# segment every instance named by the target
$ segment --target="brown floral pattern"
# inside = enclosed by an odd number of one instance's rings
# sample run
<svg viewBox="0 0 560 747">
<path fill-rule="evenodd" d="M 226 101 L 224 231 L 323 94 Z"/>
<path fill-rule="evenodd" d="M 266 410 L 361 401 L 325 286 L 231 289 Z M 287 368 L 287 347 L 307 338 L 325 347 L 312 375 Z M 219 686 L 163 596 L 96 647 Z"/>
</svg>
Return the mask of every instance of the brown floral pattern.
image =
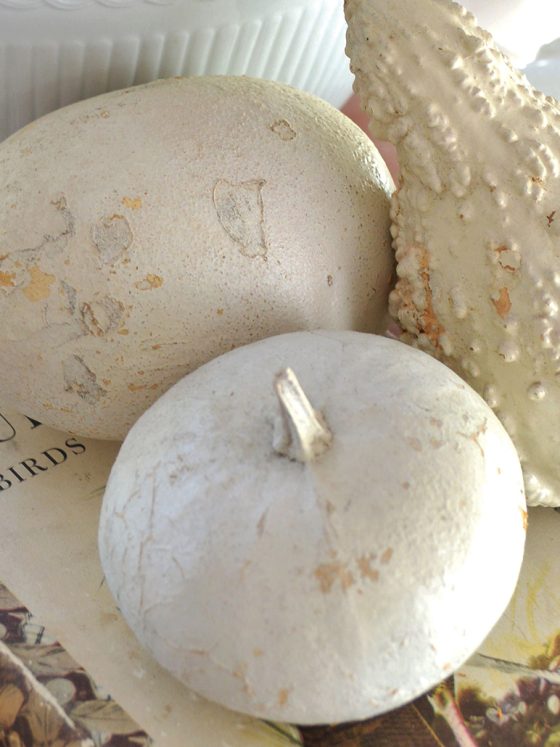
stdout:
<svg viewBox="0 0 560 747">
<path fill-rule="evenodd" d="M 104 693 L 85 670 L 78 664 L 58 642 L 50 638 L 47 631 L 19 601 L 0 583 L 0 747 L 148 747 L 152 741 L 109 695 Z"/>
</svg>

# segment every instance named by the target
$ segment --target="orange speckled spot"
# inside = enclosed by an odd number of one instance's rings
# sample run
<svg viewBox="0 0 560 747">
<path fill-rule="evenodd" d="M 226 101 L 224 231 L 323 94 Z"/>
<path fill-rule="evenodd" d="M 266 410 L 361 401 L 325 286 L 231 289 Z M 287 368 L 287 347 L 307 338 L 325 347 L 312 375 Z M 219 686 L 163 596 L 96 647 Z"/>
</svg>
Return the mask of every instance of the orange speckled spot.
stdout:
<svg viewBox="0 0 560 747">
<path fill-rule="evenodd" d="M 436 316 L 433 304 L 433 295 L 430 278 L 429 254 L 426 248 L 422 246 L 410 246 L 405 254 L 414 257 L 417 268 L 418 276 L 423 292 L 423 308 L 419 308 L 416 303 L 415 298 L 418 288 L 409 278 L 399 278 L 395 290 L 399 297 L 401 309 L 406 314 L 411 315 L 419 332 L 425 334 L 435 349 L 440 350 L 440 337 L 445 333 L 445 329 L 441 324 Z"/>
<path fill-rule="evenodd" d="M 393 549 L 389 546 L 383 553 L 380 560 L 382 564 L 386 564 L 389 563 L 393 555 Z"/>
<path fill-rule="evenodd" d="M 26 297 L 32 302 L 36 302 L 44 300 L 48 298 L 51 292 L 51 286 L 56 280 L 55 276 L 44 272 L 37 266 L 31 266 L 28 270 L 30 277 L 30 283 L 22 289 Z"/>
<path fill-rule="evenodd" d="M 331 591 L 336 581 L 338 580 L 344 591 L 354 584 L 354 578 L 352 573 L 342 564 L 337 562 L 323 564 L 317 567 L 314 572 L 314 576 L 318 579 L 320 588 L 323 593 L 327 593 Z"/>
<path fill-rule="evenodd" d="M 154 274 L 149 273 L 142 281 L 135 282 L 135 287 L 140 290 L 151 290 L 159 288 L 164 284 L 164 280 L 161 276 Z"/>
<path fill-rule="evenodd" d="M 279 690 L 278 695 L 278 703 L 280 706 L 284 706 L 287 702 L 289 697 L 289 690 L 285 688 Z"/>
<path fill-rule="evenodd" d="M 123 328 L 118 330 L 118 334 L 122 335 L 126 335 L 125 336 L 129 334 L 129 330 L 125 328 Z"/>
<path fill-rule="evenodd" d="M 371 563 L 375 556 L 371 554 L 367 554 L 369 555 L 364 555 L 357 559 L 357 563 L 359 571 L 362 577 L 368 579 L 372 581 L 378 581 L 379 577 L 379 572 L 375 569 L 371 567 Z"/>
<path fill-rule="evenodd" d="M 100 113 L 100 117 L 104 119 L 108 119 L 110 117 L 110 113 L 108 111 L 104 110 L 103 109 Z"/>
<path fill-rule="evenodd" d="M 218 308 L 217 310 L 216 308 L 216 313 L 218 316 L 222 316 L 224 313 L 224 309 L 222 308 Z"/>
<path fill-rule="evenodd" d="M 259 657 L 263 655 L 264 653 L 262 649 L 258 647 L 257 647 L 253 649 L 253 654 L 255 657 Z"/>
<path fill-rule="evenodd" d="M 498 256 L 498 262 L 501 268 L 508 272 L 516 272 L 518 268 L 515 264 L 508 264 L 507 259 L 505 261 L 502 257 L 502 254 L 508 253 L 513 257 L 511 250 L 507 246 L 501 245 L 494 250 Z"/>
<path fill-rule="evenodd" d="M 142 201 L 141 197 L 133 197 L 135 198 L 124 196 L 121 201 L 124 206 L 132 210 L 139 210 L 142 206 Z"/>
<path fill-rule="evenodd" d="M 15 273 L 11 273 L 5 272 L 0 271 L 0 287 L 15 287 L 15 277 L 16 277 Z"/>
<path fill-rule="evenodd" d="M 510 298 L 508 289 L 504 287 L 500 289 L 498 299 L 491 299 L 494 306 L 496 310 L 500 317 L 505 318 L 511 309 L 512 304 Z"/>
<path fill-rule="evenodd" d="M 429 253 L 423 246 L 420 251 L 420 276 L 423 284 L 425 296 L 425 308 L 421 318 L 423 329 L 432 344 L 436 349 L 439 348 L 439 338 L 445 331 L 436 316 L 433 306 L 433 294 L 430 283 Z"/>
<path fill-rule="evenodd" d="M 139 384 L 129 383 L 127 387 L 129 391 L 134 392 L 140 391 L 146 389 L 147 385 L 145 384 Z"/>
<path fill-rule="evenodd" d="M 154 344 L 153 346 L 152 344 L 152 349 L 155 350 L 159 350 L 161 348 L 161 344 Z"/>
<path fill-rule="evenodd" d="M 109 386 L 112 383 L 110 379 L 104 378 L 103 377 L 102 382 L 105 386 Z"/>
<path fill-rule="evenodd" d="M 528 524 L 528 513 L 525 509 L 520 509 L 521 512 L 523 529 L 527 532 Z"/>
</svg>

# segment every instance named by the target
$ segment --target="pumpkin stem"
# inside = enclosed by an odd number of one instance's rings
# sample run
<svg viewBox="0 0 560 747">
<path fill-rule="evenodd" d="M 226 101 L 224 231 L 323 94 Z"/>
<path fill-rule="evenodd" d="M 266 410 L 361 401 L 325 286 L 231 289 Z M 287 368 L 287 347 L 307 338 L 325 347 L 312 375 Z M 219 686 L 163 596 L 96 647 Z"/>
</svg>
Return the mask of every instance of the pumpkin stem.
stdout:
<svg viewBox="0 0 560 747">
<path fill-rule="evenodd" d="M 295 374 L 289 367 L 279 372 L 275 377 L 274 386 L 279 401 L 281 414 L 275 430 L 273 446 L 276 452 L 289 458 L 304 463 L 315 460 L 330 447 L 332 440 L 332 434 L 327 425 L 322 414 L 314 410 L 303 390 Z"/>
</svg>

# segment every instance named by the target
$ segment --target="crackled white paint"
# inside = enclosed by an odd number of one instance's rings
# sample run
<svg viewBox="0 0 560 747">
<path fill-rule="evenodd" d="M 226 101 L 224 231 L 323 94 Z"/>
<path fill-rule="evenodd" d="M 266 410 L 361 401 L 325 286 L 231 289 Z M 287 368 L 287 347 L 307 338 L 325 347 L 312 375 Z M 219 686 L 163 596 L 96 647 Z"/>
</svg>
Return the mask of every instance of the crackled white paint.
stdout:
<svg viewBox="0 0 560 747">
<path fill-rule="evenodd" d="M 523 553 L 526 519 L 522 474 L 515 448 L 492 410 L 464 381 L 432 357 L 392 339 L 353 332 L 301 332 L 269 338 L 221 356 L 181 380 L 142 416 L 127 436 L 109 478 L 100 519 L 99 548 L 107 582 L 132 630 L 162 665 L 196 691 L 231 708 L 261 717 L 304 724 L 346 721 L 371 716 L 406 703 L 448 675 L 476 649 L 502 613 L 514 589 Z M 292 432 L 279 434 L 280 405 L 274 390 L 277 372 L 292 367 L 310 403 L 317 436 L 312 449 L 301 450 Z M 295 409 L 289 424 L 306 417 L 305 408 Z"/>
<path fill-rule="evenodd" d="M 393 207 L 393 233 L 398 263 L 398 283 L 390 298 L 391 311 L 405 329 L 406 339 L 433 353 L 458 370 L 480 392 L 497 404 L 522 457 L 530 504 L 560 505 L 560 378 L 560 326 L 557 273 L 560 239 L 560 110 L 556 101 L 533 89 L 460 5 L 444 0 L 347 0 L 348 50 L 356 77 L 356 87 L 370 115 L 372 133 L 396 143 L 403 180 Z M 468 348 L 474 338 L 481 342 L 476 355 Z"/>
</svg>

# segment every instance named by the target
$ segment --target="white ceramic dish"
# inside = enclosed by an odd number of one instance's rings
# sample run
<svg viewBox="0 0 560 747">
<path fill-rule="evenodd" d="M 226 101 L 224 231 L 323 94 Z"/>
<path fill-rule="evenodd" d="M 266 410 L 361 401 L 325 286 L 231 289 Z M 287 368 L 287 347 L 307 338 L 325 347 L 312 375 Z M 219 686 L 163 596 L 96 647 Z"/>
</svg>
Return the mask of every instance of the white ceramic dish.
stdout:
<svg viewBox="0 0 560 747">
<path fill-rule="evenodd" d="M 560 2 L 556 0 L 462 0 L 463 5 L 475 15 L 480 26 L 491 32 L 496 41 L 509 56 L 516 66 L 522 67 L 534 60 L 541 46 L 560 36 Z"/>
<path fill-rule="evenodd" d="M 39 116 L 80 99 L 162 77 L 198 74 L 244 74 L 278 80 L 309 91 L 340 107 L 350 95 L 353 80 L 344 51 L 346 27 L 341 0 L 0 0 L 0 140 Z"/>
<path fill-rule="evenodd" d="M 536 60 L 526 67 L 524 71 L 531 84 L 546 94 L 554 97 L 560 100 L 560 38 L 540 49 Z"/>
</svg>

